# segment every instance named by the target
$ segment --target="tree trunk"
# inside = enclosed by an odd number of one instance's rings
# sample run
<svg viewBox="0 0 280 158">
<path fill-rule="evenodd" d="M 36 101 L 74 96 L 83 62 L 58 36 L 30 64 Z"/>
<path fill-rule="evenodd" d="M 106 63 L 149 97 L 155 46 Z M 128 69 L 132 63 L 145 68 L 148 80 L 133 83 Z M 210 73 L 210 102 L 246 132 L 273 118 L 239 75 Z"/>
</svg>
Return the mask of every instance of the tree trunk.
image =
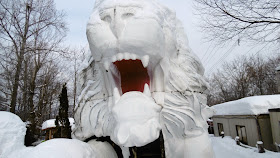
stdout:
<svg viewBox="0 0 280 158">
<path fill-rule="evenodd" d="M 75 57 L 75 62 L 74 69 L 75 73 L 74 71 L 74 87 L 73 98 L 74 96 L 73 100 L 74 99 L 73 104 L 73 108 L 72 111 L 73 109 L 72 113 L 74 116 L 74 112 L 76 104 L 76 95 L 77 91 L 76 93 L 77 89 L 77 71 L 76 60 L 77 60 Z"/>
<path fill-rule="evenodd" d="M 16 65 L 16 70 L 14 78 L 14 82 L 12 92 L 10 108 L 10 112 L 15 113 L 15 109 L 16 105 L 17 95 L 19 83 L 19 78 L 21 70 L 22 62 L 23 60 L 24 50 L 22 50 L 21 49 L 20 54 L 18 58 L 17 67 Z"/>
<path fill-rule="evenodd" d="M 19 78 L 21 70 L 21 68 L 24 56 L 26 46 L 27 36 L 29 25 L 30 10 L 28 4 L 26 4 L 25 21 L 24 33 L 22 37 L 21 35 L 22 42 L 20 46 L 20 50 L 18 55 L 17 53 L 17 61 L 16 72 L 14 78 L 14 83 L 12 91 L 11 101 L 10 108 L 11 106 L 10 112 L 15 113 L 15 110 L 17 97 L 19 82 Z"/>
<path fill-rule="evenodd" d="M 29 111 L 28 107 L 26 106 L 27 104 L 27 97 L 28 81 L 28 63 L 27 59 L 25 60 L 24 61 L 24 76 L 23 81 L 24 83 L 23 88 L 22 92 L 23 90 L 23 100 L 22 104 L 23 108 L 23 121 L 27 121 L 26 120 L 28 116 L 26 112 Z"/>
</svg>

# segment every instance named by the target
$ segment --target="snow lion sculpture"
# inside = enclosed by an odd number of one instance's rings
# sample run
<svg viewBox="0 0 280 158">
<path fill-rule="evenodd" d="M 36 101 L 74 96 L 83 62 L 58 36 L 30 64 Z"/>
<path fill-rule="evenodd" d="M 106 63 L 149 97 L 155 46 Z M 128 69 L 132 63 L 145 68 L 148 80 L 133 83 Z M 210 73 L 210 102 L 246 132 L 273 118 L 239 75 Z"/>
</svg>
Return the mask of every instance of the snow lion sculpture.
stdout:
<svg viewBox="0 0 280 158">
<path fill-rule="evenodd" d="M 157 140 L 162 133 L 164 142 L 165 156 L 169 158 L 173 157 L 180 158 L 186 157 L 191 158 L 209 158 L 214 157 L 211 145 L 209 141 L 206 121 L 213 113 L 206 103 L 207 84 L 203 77 L 204 70 L 198 59 L 189 48 L 187 38 L 180 22 L 176 17 L 175 13 L 153 0 L 97 0 L 93 12 L 87 25 L 87 35 L 91 53 L 88 66 L 82 70 L 79 77 L 80 90 L 79 103 L 75 108 L 75 116 L 76 126 L 72 133 L 74 137 L 83 141 L 92 138 L 108 137 L 122 149 L 123 157 L 129 157 L 129 147 L 141 147 Z"/>
</svg>

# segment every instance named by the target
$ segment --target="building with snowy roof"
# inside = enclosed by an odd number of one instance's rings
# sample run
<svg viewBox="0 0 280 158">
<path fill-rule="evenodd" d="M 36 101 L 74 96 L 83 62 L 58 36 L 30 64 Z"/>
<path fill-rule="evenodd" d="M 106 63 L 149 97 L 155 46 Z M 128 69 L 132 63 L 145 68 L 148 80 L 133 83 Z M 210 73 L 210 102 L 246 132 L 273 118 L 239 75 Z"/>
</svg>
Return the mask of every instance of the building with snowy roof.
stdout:
<svg viewBox="0 0 280 158">
<path fill-rule="evenodd" d="M 256 96 L 248 97 L 234 101 L 218 104 L 213 106 L 216 112 L 212 119 L 213 119 L 214 131 L 215 136 L 220 136 L 223 131 L 224 135 L 234 137 L 238 136 L 241 142 L 250 146 L 255 146 L 258 141 L 263 141 L 264 146 L 266 149 L 276 151 L 277 149 L 275 144 L 280 144 L 280 95 L 265 95 L 261 96 Z"/>
<path fill-rule="evenodd" d="M 53 137 L 54 132 L 55 134 L 55 127 L 56 127 L 55 123 L 55 119 L 49 119 L 51 120 L 47 120 L 43 122 L 41 130 L 46 132 L 45 139 L 46 140 L 52 139 Z M 74 125 L 74 120 L 73 118 L 69 118 L 69 122 L 70 122 L 71 129 L 73 129 Z"/>
</svg>

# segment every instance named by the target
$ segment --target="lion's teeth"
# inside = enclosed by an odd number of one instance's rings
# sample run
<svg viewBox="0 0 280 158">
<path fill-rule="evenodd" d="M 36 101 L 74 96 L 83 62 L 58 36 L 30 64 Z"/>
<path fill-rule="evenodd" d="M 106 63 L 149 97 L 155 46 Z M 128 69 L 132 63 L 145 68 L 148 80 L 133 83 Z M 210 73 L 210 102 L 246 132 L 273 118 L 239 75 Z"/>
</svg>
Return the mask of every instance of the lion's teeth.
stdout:
<svg viewBox="0 0 280 158">
<path fill-rule="evenodd" d="M 110 63 L 107 61 L 105 61 L 104 64 L 105 69 L 108 70 L 109 70 Z"/>
<path fill-rule="evenodd" d="M 117 61 L 117 57 L 114 55 L 112 58 L 112 62 L 113 62 Z"/>
<path fill-rule="evenodd" d="M 149 57 L 150 56 L 146 55 L 141 58 L 141 59 L 143 67 L 146 68 L 148 65 L 149 61 Z"/>
<path fill-rule="evenodd" d="M 117 103 L 119 101 L 120 97 L 121 97 L 117 88 L 115 87 L 113 91 L 113 95 L 115 103 Z"/>
<path fill-rule="evenodd" d="M 149 57 L 150 56 L 146 55 L 141 58 L 140 58 L 135 54 L 126 52 L 124 53 L 119 53 L 113 56 L 112 55 L 111 61 L 114 62 L 124 60 L 134 60 L 138 59 L 142 61 L 142 65 L 146 68 L 148 66 L 149 62 Z"/>
<path fill-rule="evenodd" d="M 117 56 L 117 60 L 119 61 L 123 60 L 124 56 L 122 53 L 118 53 Z"/>
<path fill-rule="evenodd" d="M 125 60 L 129 60 L 130 58 L 130 54 L 128 53 L 124 53 L 124 58 Z"/>
<path fill-rule="evenodd" d="M 131 58 L 132 60 L 136 60 L 137 58 L 138 57 L 134 54 L 131 54 Z"/>
<path fill-rule="evenodd" d="M 144 86 L 144 91 L 143 92 L 146 96 L 151 97 L 151 93 L 149 87 L 149 86 L 146 82 Z"/>
</svg>

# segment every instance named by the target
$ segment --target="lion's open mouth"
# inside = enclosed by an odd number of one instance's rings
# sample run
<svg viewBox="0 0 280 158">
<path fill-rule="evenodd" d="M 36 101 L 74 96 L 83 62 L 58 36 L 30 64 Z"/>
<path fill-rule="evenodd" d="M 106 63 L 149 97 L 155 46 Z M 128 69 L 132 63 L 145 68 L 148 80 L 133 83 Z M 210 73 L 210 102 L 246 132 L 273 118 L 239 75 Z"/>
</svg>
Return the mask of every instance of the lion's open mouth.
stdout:
<svg viewBox="0 0 280 158">
<path fill-rule="evenodd" d="M 147 70 L 148 69 L 144 67 L 140 59 L 135 60 L 129 59 L 131 60 L 123 60 L 114 62 L 114 63 L 119 71 L 121 78 L 121 84 L 122 92 L 123 94 L 130 91 L 139 91 L 143 92 L 145 83 L 150 84 L 150 79 Z"/>
<path fill-rule="evenodd" d="M 149 55 L 138 55 L 127 53 L 118 53 L 111 58 L 111 63 L 104 61 L 104 67 L 109 75 L 112 74 L 112 76 L 115 81 L 113 92 L 113 98 L 114 104 L 112 107 L 111 112 L 113 116 L 115 121 L 115 125 L 114 130 L 110 136 L 112 140 L 120 146 L 129 147 L 138 146 L 136 147 L 144 146 L 156 140 L 159 136 L 161 128 L 159 121 L 159 114 L 162 108 L 162 107 L 157 104 L 153 98 L 150 89 L 151 80 L 152 76 L 149 76 L 151 72 L 152 64 L 153 63 L 149 63 Z"/>
<path fill-rule="evenodd" d="M 120 95 L 121 95 L 127 92 L 134 91 L 145 92 L 145 87 L 148 88 L 146 91 L 150 91 L 151 77 L 148 75 L 151 75 L 148 70 L 152 64 L 149 63 L 149 55 L 140 56 L 135 54 L 129 53 L 119 53 L 111 57 L 111 59 L 104 59 L 103 63 L 106 71 L 111 73 L 115 81 L 115 86 L 118 90 Z"/>
</svg>

